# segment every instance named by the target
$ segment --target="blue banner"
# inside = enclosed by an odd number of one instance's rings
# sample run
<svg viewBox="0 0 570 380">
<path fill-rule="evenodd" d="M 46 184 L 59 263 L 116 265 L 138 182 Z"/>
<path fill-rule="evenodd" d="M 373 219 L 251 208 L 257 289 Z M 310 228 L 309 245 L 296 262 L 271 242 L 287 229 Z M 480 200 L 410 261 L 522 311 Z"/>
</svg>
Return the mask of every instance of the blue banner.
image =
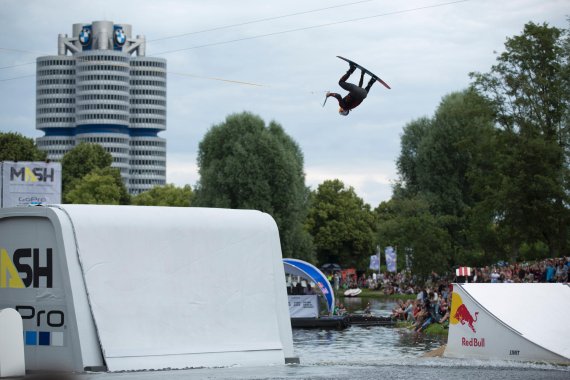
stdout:
<svg viewBox="0 0 570 380">
<path fill-rule="evenodd" d="M 397 255 L 395 249 L 390 246 L 385 248 L 385 253 L 387 270 L 390 272 L 395 272 L 397 271 L 396 267 Z"/>
<path fill-rule="evenodd" d="M 380 263 L 379 256 L 377 255 L 374 255 L 370 256 L 370 266 L 369 268 L 373 270 L 379 270 L 380 268 Z"/>
</svg>

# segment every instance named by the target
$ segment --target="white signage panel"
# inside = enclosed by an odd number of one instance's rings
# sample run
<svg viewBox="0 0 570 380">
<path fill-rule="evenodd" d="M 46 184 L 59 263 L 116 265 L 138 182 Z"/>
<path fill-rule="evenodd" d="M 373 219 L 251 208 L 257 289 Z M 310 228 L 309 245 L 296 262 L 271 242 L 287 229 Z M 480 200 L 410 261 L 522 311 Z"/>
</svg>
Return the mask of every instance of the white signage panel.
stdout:
<svg viewBox="0 0 570 380">
<path fill-rule="evenodd" d="M 290 316 L 292 318 L 316 318 L 319 316 L 318 299 L 318 295 L 296 295 L 292 296 L 288 296 Z"/>
<path fill-rule="evenodd" d="M 24 207 L 29 205 L 42 204 L 57 204 L 61 203 L 61 164 L 56 162 L 15 162 L 7 161 L 1 163 L 2 181 L 2 190 L 1 205 L 3 208 L 12 207 Z"/>
</svg>

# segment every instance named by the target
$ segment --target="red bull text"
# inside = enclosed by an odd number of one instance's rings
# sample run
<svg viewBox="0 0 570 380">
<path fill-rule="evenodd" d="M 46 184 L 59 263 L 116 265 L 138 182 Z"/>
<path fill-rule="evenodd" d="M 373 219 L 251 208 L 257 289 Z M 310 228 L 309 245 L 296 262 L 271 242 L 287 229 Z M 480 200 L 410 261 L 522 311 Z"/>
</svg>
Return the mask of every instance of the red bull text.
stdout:
<svg viewBox="0 0 570 380">
<path fill-rule="evenodd" d="M 477 339 L 478 338 L 473 338 L 467 339 L 469 338 L 462 337 L 461 341 L 461 345 L 467 347 L 485 347 L 485 338 Z"/>
</svg>

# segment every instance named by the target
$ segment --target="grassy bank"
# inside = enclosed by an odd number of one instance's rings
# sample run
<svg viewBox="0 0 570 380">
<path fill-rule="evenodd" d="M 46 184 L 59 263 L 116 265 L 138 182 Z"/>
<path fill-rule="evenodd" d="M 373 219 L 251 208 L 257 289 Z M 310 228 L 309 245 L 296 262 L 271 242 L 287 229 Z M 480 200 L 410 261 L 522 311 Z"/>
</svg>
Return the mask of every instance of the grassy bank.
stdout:
<svg viewBox="0 0 570 380">
<path fill-rule="evenodd" d="M 427 335 L 430 335 L 443 337 L 447 337 L 449 330 L 445 328 L 444 327 L 444 326 L 438 323 L 433 323 L 427 327 L 423 332 Z M 403 322 L 398 322 L 396 323 L 396 327 L 412 329 L 413 325 L 413 323 L 401 321 Z"/>
</svg>

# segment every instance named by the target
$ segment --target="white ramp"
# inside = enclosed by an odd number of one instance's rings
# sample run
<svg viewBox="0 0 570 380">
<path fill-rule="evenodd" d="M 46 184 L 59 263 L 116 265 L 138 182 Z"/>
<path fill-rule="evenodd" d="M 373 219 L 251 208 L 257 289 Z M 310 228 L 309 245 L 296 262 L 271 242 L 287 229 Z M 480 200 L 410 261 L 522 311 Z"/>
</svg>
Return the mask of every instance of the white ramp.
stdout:
<svg viewBox="0 0 570 380">
<path fill-rule="evenodd" d="M 570 329 L 567 319 L 570 314 L 570 285 L 555 284 L 454 284 L 451 307 L 449 336 L 445 356 L 450 357 L 465 357 L 481 359 L 515 360 L 526 361 L 540 361 L 570 364 Z"/>
<path fill-rule="evenodd" d="M 0 209 L 0 308 L 13 308 L 22 315 L 27 370 L 59 369 L 77 371 L 106 369 L 113 371 L 198 367 L 278 365 L 293 357 L 293 344 L 278 229 L 272 217 L 259 211 L 194 208 L 82 205 L 55 205 L 46 207 Z"/>
<path fill-rule="evenodd" d="M 7 377 L 18 377 L 25 376 L 25 366 L 24 347 L 22 338 L 23 334 L 23 328 L 22 319 L 19 313 L 13 309 L 8 308 L 0 310 L 0 378 Z"/>
</svg>

